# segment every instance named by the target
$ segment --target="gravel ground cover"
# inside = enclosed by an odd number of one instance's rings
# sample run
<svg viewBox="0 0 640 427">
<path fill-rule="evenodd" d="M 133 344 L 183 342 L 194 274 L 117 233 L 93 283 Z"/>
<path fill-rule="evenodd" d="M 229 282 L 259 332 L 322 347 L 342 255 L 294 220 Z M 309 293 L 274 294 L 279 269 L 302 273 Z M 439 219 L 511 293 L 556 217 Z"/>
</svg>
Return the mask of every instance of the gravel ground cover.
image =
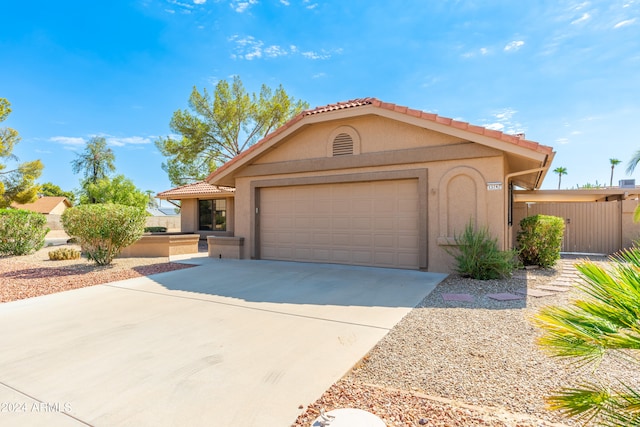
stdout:
<svg viewBox="0 0 640 427">
<path fill-rule="evenodd" d="M 579 425 L 545 408 L 544 397 L 560 387 L 576 384 L 575 367 L 568 362 L 548 357 L 534 344 L 539 331 L 531 325 L 530 319 L 543 305 L 561 305 L 576 297 L 574 291 L 554 293 L 550 296 L 510 301 L 498 301 L 488 298 L 487 294 L 514 293 L 525 288 L 532 289 L 549 284 L 560 277 L 566 277 L 573 261 L 563 260 L 555 269 L 521 271 L 508 280 L 492 281 L 478 281 L 451 275 L 415 308 L 348 373 L 317 401 L 309 405 L 293 426 L 310 426 L 321 408 L 327 410 L 350 407 L 366 410 L 379 416 L 389 426 L 528 426 Z M 620 379 L 640 388 L 640 375 L 628 365 L 612 360 L 605 360 L 599 369 L 604 380 Z M 445 301 L 442 294 L 471 294 L 474 301 Z"/>
<path fill-rule="evenodd" d="M 0 303 L 17 300 L 126 279 L 150 275 L 173 270 L 192 267 L 184 264 L 170 263 L 168 258 L 117 258 L 110 266 L 98 266 L 84 258 L 73 260 L 51 261 L 48 257 L 48 252 L 62 246 L 51 246 L 42 249 L 30 255 L 15 257 L 0 257 Z M 65 247 L 79 249 L 79 246 L 67 245 Z"/>
</svg>

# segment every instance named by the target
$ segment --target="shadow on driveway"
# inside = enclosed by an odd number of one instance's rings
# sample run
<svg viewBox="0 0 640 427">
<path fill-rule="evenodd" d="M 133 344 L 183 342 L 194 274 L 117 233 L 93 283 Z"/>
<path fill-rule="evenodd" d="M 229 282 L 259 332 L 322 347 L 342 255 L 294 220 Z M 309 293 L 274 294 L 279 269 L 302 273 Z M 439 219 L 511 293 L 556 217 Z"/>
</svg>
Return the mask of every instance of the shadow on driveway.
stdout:
<svg viewBox="0 0 640 427">
<path fill-rule="evenodd" d="M 257 302 L 283 304 L 383 307 L 413 307 L 447 275 L 417 271 L 327 264 L 253 260 L 213 260 L 196 268 L 160 274 L 149 277 L 159 286 L 143 285 L 136 288 L 148 292 L 181 291 L 200 295 L 204 297 L 211 296 L 222 297 L 230 301 Z M 134 288 L 129 282 L 127 288 Z"/>
</svg>

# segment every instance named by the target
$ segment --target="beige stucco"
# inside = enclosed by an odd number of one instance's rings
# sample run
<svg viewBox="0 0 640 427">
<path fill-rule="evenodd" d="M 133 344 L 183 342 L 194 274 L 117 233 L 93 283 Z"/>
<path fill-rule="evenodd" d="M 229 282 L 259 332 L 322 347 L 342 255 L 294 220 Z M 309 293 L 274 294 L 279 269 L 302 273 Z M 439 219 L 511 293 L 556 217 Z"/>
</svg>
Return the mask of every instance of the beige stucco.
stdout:
<svg viewBox="0 0 640 427">
<path fill-rule="evenodd" d="M 256 216 L 260 188 L 275 186 L 349 182 L 361 180 L 391 180 L 403 176 L 420 178 L 421 206 L 421 229 L 424 234 L 421 239 L 421 267 L 435 272 L 449 272 L 452 266 L 452 258 L 445 249 L 450 248 L 456 234 L 461 233 L 469 220 L 476 226 L 487 226 L 503 247 L 507 238 L 504 224 L 506 191 L 505 175 L 509 172 L 505 154 L 497 149 L 470 142 L 460 138 L 377 116 L 370 115 L 353 119 L 339 120 L 316 124 L 296 133 L 239 170 L 235 175 L 235 220 L 234 235 L 245 237 L 242 258 L 259 258 L 259 248 L 256 244 L 258 234 Z M 328 147 L 337 130 L 348 127 L 356 135 L 360 153 L 349 156 L 329 157 Z M 498 190 L 488 190 L 488 183 L 497 183 Z"/>
<path fill-rule="evenodd" d="M 131 245 L 124 248 L 118 256 L 122 258 L 133 257 L 167 257 L 175 255 L 192 254 L 198 252 L 198 246 L 199 236 L 196 234 L 164 234 L 143 235 L 138 241 Z"/>
</svg>

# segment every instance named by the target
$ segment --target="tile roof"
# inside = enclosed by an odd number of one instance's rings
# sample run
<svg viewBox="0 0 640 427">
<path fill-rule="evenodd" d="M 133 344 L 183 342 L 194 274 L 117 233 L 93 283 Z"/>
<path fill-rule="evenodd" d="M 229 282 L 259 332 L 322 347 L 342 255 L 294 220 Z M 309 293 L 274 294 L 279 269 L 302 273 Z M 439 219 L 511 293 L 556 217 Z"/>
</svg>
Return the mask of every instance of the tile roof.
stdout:
<svg viewBox="0 0 640 427">
<path fill-rule="evenodd" d="M 207 195 L 234 192 L 236 188 L 212 185 L 203 181 L 202 181 L 191 184 L 183 185 L 157 194 L 157 197 L 162 198 L 180 198 L 180 196 L 188 196 Z"/>
<path fill-rule="evenodd" d="M 44 214 L 48 214 L 52 211 L 61 203 L 65 203 L 67 207 L 71 207 L 71 202 L 65 197 L 49 196 L 39 197 L 35 202 L 26 204 L 12 203 L 11 206 L 17 209 L 23 209 Z"/>
<path fill-rule="evenodd" d="M 261 146 L 297 123 L 306 117 L 336 111 L 371 106 L 399 113 L 474 133 L 520 146 L 548 155 L 553 154 L 553 148 L 524 138 L 524 134 L 512 135 L 453 119 L 391 103 L 384 102 L 372 97 L 367 97 L 331 104 L 303 111 L 249 148 L 218 168 L 207 177 L 206 181 L 235 164 Z"/>
</svg>

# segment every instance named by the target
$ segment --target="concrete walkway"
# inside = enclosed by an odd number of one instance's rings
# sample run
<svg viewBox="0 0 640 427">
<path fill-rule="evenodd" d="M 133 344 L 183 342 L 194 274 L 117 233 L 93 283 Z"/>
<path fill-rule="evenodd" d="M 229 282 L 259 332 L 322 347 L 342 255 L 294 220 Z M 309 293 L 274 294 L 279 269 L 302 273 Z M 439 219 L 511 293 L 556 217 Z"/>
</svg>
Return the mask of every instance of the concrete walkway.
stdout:
<svg viewBox="0 0 640 427">
<path fill-rule="evenodd" d="M 202 260 L 198 267 L 9 303 L 0 304 L 0 330 L 3 336 L 0 351 L 0 401 L 13 404 L 0 412 L 0 425 L 31 426 L 174 426 L 289 426 L 301 411 L 298 406 L 310 404 L 345 373 L 446 276 L 412 271 L 315 264 L 258 261 Z"/>
</svg>

